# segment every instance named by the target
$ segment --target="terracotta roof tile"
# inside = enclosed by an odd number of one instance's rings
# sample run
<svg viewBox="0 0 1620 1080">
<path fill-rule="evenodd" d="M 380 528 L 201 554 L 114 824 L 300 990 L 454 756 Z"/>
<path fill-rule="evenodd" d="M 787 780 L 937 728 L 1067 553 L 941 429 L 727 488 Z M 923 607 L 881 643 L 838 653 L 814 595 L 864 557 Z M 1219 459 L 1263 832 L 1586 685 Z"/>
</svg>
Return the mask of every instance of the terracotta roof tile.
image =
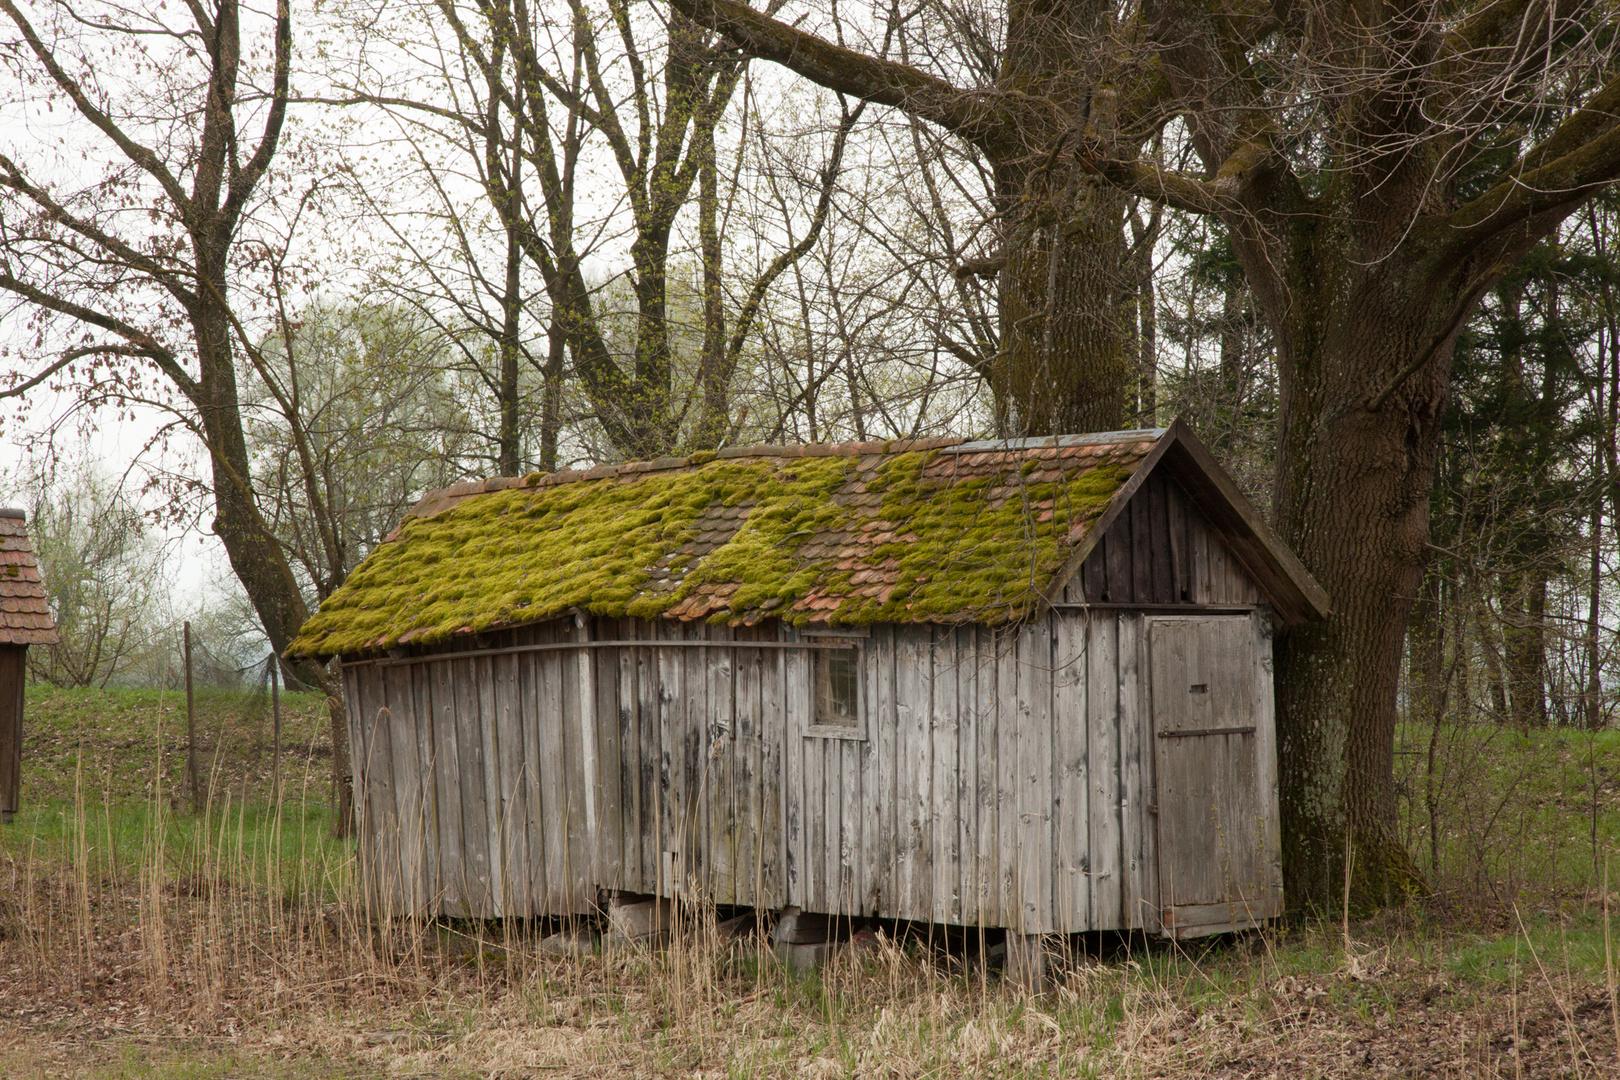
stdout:
<svg viewBox="0 0 1620 1080">
<path fill-rule="evenodd" d="M 54 644 L 58 640 L 44 584 L 32 546 L 27 534 L 25 520 L 18 511 L 0 511 L 0 644 L 13 645 Z"/>
</svg>

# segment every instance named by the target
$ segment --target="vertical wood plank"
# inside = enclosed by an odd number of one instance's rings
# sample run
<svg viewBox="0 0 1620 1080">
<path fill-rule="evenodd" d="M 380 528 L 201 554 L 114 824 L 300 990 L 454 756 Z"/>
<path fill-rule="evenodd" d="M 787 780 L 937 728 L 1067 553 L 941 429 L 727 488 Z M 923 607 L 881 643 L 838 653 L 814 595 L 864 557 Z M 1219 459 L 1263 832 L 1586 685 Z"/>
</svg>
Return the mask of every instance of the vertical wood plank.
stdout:
<svg viewBox="0 0 1620 1080">
<path fill-rule="evenodd" d="M 385 704 L 391 716 L 392 765 L 399 832 L 400 884 L 401 914 L 425 914 L 423 819 L 414 694 L 411 690 L 410 666 L 379 668 Z"/>
<path fill-rule="evenodd" d="M 1116 519 L 1103 539 L 1106 544 L 1105 556 L 1106 560 L 1107 586 L 1104 599 L 1114 603 L 1127 602 L 1137 599 L 1134 591 L 1132 563 L 1131 515 L 1127 507 Z"/>
<path fill-rule="evenodd" d="M 621 837 L 619 887 L 632 892 L 648 892 L 643 883 L 643 842 L 646 825 L 643 813 L 641 781 L 641 742 L 637 654 L 642 650 L 635 648 L 614 649 L 615 702 L 618 720 L 618 752 L 620 832 Z M 625 618 L 616 621 L 613 632 L 618 640 L 636 640 L 634 620 Z"/>
<path fill-rule="evenodd" d="M 1147 491 L 1148 485 L 1144 485 L 1127 503 L 1125 510 L 1131 521 L 1131 548 L 1132 598 L 1139 603 L 1152 602 L 1154 597 L 1154 550 L 1160 538 L 1154 533 L 1151 509 L 1151 498 Z"/>
<path fill-rule="evenodd" d="M 538 703 L 537 715 L 539 739 L 541 750 L 538 769 L 542 807 L 546 896 L 546 914 L 565 914 L 569 906 L 572 854 L 569 848 L 570 796 L 567 783 L 564 673 L 572 660 L 563 650 L 534 653 Z"/>
<path fill-rule="evenodd" d="M 419 793 L 422 837 L 423 867 L 421 878 L 422 913 L 426 915 L 442 914 L 443 887 L 439 853 L 438 810 L 430 669 L 430 664 L 409 665 L 404 670 L 409 681 L 417 747 L 418 770 L 415 782 Z"/>
<path fill-rule="evenodd" d="M 494 703 L 498 753 L 496 764 L 500 795 L 500 829 L 502 841 L 503 912 L 526 918 L 533 909 L 532 885 L 528 870 L 527 787 L 524 774 L 524 737 L 518 654 L 492 657 L 495 698 Z"/>
<path fill-rule="evenodd" d="M 1189 560 L 1186 499 L 1181 487 L 1165 476 L 1163 482 L 1166 490 L 1168 523 L 1168 541 L 1170 548 L 1173 598 L 1176 603 L 1190 602 L 1192 598 L 1189 570 Z"/>
<path fill-rule="evenodd" d="M 598 824 L 596 885 L 601 888 L 624 889 L 625 817 L 623 807 L 622 775 L 624 756 L 622 717 L 618 696 L 620 684 L 620 649 L 599 648 L 591 651 L 589 658 L 594 675 L 595 707 L 594 721 L 597 733 L 597 765 L 600 787 L 597 803 Z M 593 631 L 600 640 L 618 640 L 617 620 L 593 620 Z"/>
<path fill-rule="evenodd" d="M 804 680 L 803 689 L 790 683 L 790 692 L 795 700 L 805 702 L 796 710 L 801 723 L 790 730 L 790 740 L 795 749 L 799 768 L 795 792 L 800 800 L 800 820 L 797 832 L 802 839 L 796 864 L 800 876 L 801 906 L 808 910 L 823 912 L 828 909 L 824 895 L 828 858 L 826 830 L 826 784 L 823 772 L 825 740 L 804 734 L 813 722 L 814 691 L 814 658 L 810 651 L 794 651 L 794 656 L 801 661 Z M 801 663 L 795 663 L 794 671 L 801 671 Z"/>
<path fill-rule="evenodd" d="M 1211 571 L 1212 596 L 1213 602 L 1222 603 L 1235 602 L 1238 598 L 1234 596 L 1231 587 L 1230 569 L 1228 565 L 1229 557 L 1225 546 L 1218 536 L 1211 533 L 1209 547 Z"/>
<path fill-rule="evenodd" d="M 1147 496 L 1150 523 L 1149 530 L 1152 565 L 1152 594 L 1154 603 L 1174 603 L 1179 601 L 1179 594 L 1174 587 L 1174 558 L 1175 546 L 1170 525 L 1167 486 L 1172 482 L 1160 471 L 1150 478 L 1142 494 Z"/>
<path fill-rule="evenodd" d="M 639 769 L 640 831 L 642 851 L 641 874 L 645 893 L 658 893 L 664 829 L 667 812 L 664 803 L 661 715 L 662 690 L 660 680 L 661 667 L 658 649 L 648 646 L 634 649 L 637 674 L 637 712 L 640 737 Z M 635 624 L 637 640 L 648 640 L 656 637 L 656 628 L 638 619 Z"/>
<path fill-rule="evenodd" d="M 1195 507 L 1189 506 L 1187 518 L 1191 591 L 1193 603 L 1211 603 L 1213 594 L 1210 581 L 1209 552 L 1209 533 L 1202 516 Z"/>
<path fill-rule="evenodd" d="M 455 737 L 460 757 L 461 772 L 457 779 L 461 802 L 462 849 L 465 904 L 470 917 L 487 918 L 493 915 L 490 893 L 490 860 L 486 790 L 484 782 L 484 744 L 479 704 L 479 690 L 475 662 L 470 659 L 448 661 L 455 694 Z"/>
<path fill-rule="evenodd" d="M 705 750 L 705 771 L 708 794 L 706 841 L 709 865 L 710 894 L 716 903 L 736 904 L 736 832 L 733 801 L 733 788 L 737 747 L 736 728 L 734 650 L 716 648 L 698 651 L 706 655 L 707 703 Z M 711 626 L 709 636 L 715 640 L 734 640 L 736 635 L 728 628 Z"/>
<path fill-rule="evenodd" d="M 997 727 L 997 804 L 999 864 L 997 868 L 1001 921 L 1010 929 L 1023 934 L 1025 919 L 1021 846 L 1019 737 L 1021 732 L 1018 669 L 1018 634 L 1016 628 L 998 632 L 996 644 L 998 674 Z"/>
<path fill-rule="evenodd" d="M 1052 637 L 1049 623 L 1045 619 L 1023 625 L 1018 632 L 1019 813 L 1020 881 L 1024 933 L 1046 933 L 1056 928 L 1051 913 L 1052 879 L 1051 822 L 1052 798 Z"/>
<path fill-rule="evenodd" d="M 961 922 L 958 802 L 958 744 L 960 730 L 957 695 L 960 677 L 960 660 L 957 649 L 957 632 L 953 627 L 941 626 L 933 629 L 933 706 L 929 731 L 933 764 L 931 787 L 932 920 L 936 922 L 957 924 Z"/>
<path fill-rule="evenodd" d="M 493 657 L 476 657 L 470 661 L 474 680 L 479 737 L 481 741 L 483 804 L 485 819 L 485 839 L 488 862 L 488 908 L 497 918 L 506 915 L 505 869 L 499 764 L 500 754 Z"/>
<path fill-rule="evenodd" d="M 930 761 L 929 716 L 931 710 L 932 654 L 928 627 L 898 626 L 895 631 L 897 642 L 896 702 L 897 722 L 897 809 L 898 896 L 900 917 L 927 921 L 931 916 L 928 850 Z"/>
<path fill-rule="evenodd" d="M 1109 580 L 1107 558 L 1107 534 L 1101 537 L 1085 561 L 1079 578 L 1080 584 L 1079 595 L 1069 598 L 1073 601 L 1092 603 L 1105 602 L 1109 597 Z"/>
<path fill-rule="evenodd" d="M 859 800 L 851 829 L 857 855 L 857 865 L 853 871 L 856 900 L 855 910 L 864 915 L 874 915 L 877 911 L 881 885 L 880 837 L 881 833 L 879 782 L 881 777 L 881 743 L 878 682 L 880 676 L 881 628 L 874 628 L 861 653 L 861 673 L 859 685 L 866 722 L 866 740 L 858 746 Z"/>
<path fill-rule="evenodd" d="M 465 917 L 470 913 L 467 901 L 467 878 L 461 820 L 462 814 L 461 774 L 456 703 L 456 684 L 451 661 L 435 661 L 422 665 L 430 673 L 434 748 L 434 767 L 440 866 L 440 889 L 443 897 L 441 910 L 449 917 Z"/>
<path fill-rule="evenodd" d="M 828 738 L 811 736 L 803 741 L 805 769 L 806 892 L 811 909 L 832 913 L 836 894 L 838 809 L 841 802 L 836 758 Z"/>
<path fill-rule="evenodd" d="M 684 661 L 679 648 L 660 648 L 657 652 L 659 715 L 659 802 L 662 810 L 659 852 L 659 892 L 674 896 L 680 887 L 678 862 L 681 849 L 680 834 L 684 803 L 684 788 L 680 754 L 684 701 Z M 678 629 L 660 620 L 656 627 L 659 640 L 668 640 L 677 636 Z"/>
<path fill-rule="evenodd" d="M 1119 668 L 1120 804 L 1122 867 L 1124 884 L 1122 924 L 1133 929 L 1144 926 L 1144 909 L 1157 906 L 1157 890 L 1150 887 L 1149 878 L 1156 877 L 1144 859 L 1144 825 L 1145 809 L 1149 802 L 1143 758 L 1148 749 L 1144 745 L 1141 691 L 1146 680 L 1146 673 L 1142 667 L 1143 639 L 1143 615 L 1125 612 L 1119 619 Z"/>
<path fill-rule="evenodd" d="M 364 719 L 367 707 L 361 678 L 362 666 L 344 667 L 341 671 L 346 709 L 345 719 L 349 737 L 354 790 L 354 805 L 357 867 L 365 903 L 374 910 L 378 903 L 376 884 L 377 845 L 373 835 L 374 828 L 369 803 L 370 798 L 368 736 Z"/>
<path fill-rule="evenodd" d="M 789 786 L 787 772 L 788 719 L 786 709 L 786 657 L 783 650 L 773 648 L 762 655 L 760 728 L 761 732 L 760 805 L 765 824 L 758 837 L 762 848 L 758 858 L 764 895 L 760 906 L 783 907 L 791 903 L 787 872 L 789 833 L 786 811 Z M 771 625 L 762 636 L 772 640 L 776 636 Z"/>
<path fill-rule="evenodd" d="M 584 736 L 580 650 L 557 650 L 562 698 L 559 714 L 563 754 L 559 785 L 564 791 L 565 838 L 563 914 L 581 910 L 589 896 L 586 883 L 591 872 L 594 851 L 588 826 L 588 805 L 594 795 L 587 781 Z M 558 629 L 559 640 L 577 640 L 577 628 L 565 624 Z"/>
<path fill-rule="evenodd" d="M 807 866 L 811 857 L 807 849 L 805 769 L 805 740 L 803 734 L 808 722 L 807 712 L 810 706 L 809 667 L 807 654 L 800 650 L 777 650 L 782 654 L 784 671 L 783 736 L 784 774 L 783 780 L 784 882 L 789 905 L 805 906 L 809 904 L 807 889 Z"/>
<path fill-rule="evenodd" d="M 1263 827 L 1260 839 L 1261 857 L 1265 869 L 1266 897 L 1272 911 L 1281 915 L 1284 901 L 1280 837 L 1279 790 L 1271 625 L 1266 613 L 1258 611 L 1250 616 L 1254 689 L 1253 712 L 1257 735 L 1257 761 L 1258 791 L 1263 811 Z"/>
<path fill-rule="evenodd" d="M 570 714 L 579 749 L 580 786 L 577 795 L 583 818 L 578 877 L 582 887 L 588 882 L 594 886 L 599 880 L 599 864 L 602 842 L 599 819 L 601 798 L 601 760 L 599 746 L 596 675 L 593 648 L 573 649 L 574 695 Z M 582 643 L 590 640 L 591 621 L 586 615 L 576 615 L 575 637 Z"/>
<path fill-rule="evenodd" d="M 548 836 L 546 832 L 542 793 L 545 757 L 542 735 L 544 695 L 539 685 L 542 653 L 529 653 L 516 656 L 516 678 L 518 698 L 521 703 L 520 726 L 522 762 L 521 779 L 524 792 L 524 811 L 528 845 L 525 887 L 529 898 L 529 913 L 535 916 L 546 915 L 550 909 L 548 877 Z M 539 634 L 534 628 L 519 632 L 518 639 L 525 643 L 535 641 Z"/>
<path fill-rule="evenodd" d="M 709 731 L 707 667 L 710 661 L 708 649 L 686 648 L 677 650 L 684 665 L 684 706 L 682 710 L 679 752 L 683 785 L 680 822 L 681 858 L 687 882 L 705 882 L 709 881 L 707 779 L 710 772 L 707 752 Z M 706 623 L 676 623 L 681 639 L 700 640 L 708 638 Z"/>
<path fill-rule="evenodd" d="M 840 761 L 841 800 L 839 818 L 839 859 L 838 910 L 851 915 L 861 914 L 865 886 L 861 860 L 863 758 L 869 747 L 867 742 L 851 739 L 834 740 Z"/>
<path fill-rule="evenodd" d="M 365 703 L 368 769 L 367 785 L 377 856 L 375 864 L 378 911 L 383 918 L 391 918 L 402 913 L 404 907 L 402 892 L 403 866 L 401 857 L 400 826 L 394 780 L 393 717 L 387 706 L 386 690 L 380 669 L 374 666 L 363 667 L 360 685 Z"/>
<path fill-rule="evenodd" d="M 899 722 L 896 708 L 897 638 L 892 624 L 875 627 L 869 652 L 870 702 L 873 710 L 868 719 L 868 736 L 874 743 L 873 783 L 867 788 L 869 802 L 867 815 L 872 863 L 868 887 L 873 909 L 892 910 L 899 896 L 898 855 L 899 848 L 897 787 Z"/>
<path fill-rule="evenodd" d="M 1092 927 L 1101 930 L 1121 928 L 1121 851 L 1119 801 L 1119 724 L 1118 615 L 1107 613 L 1087 616 L 1087 716 L 1089 795 L 1088 851 L 1090 868 Z"/>
<path fill-rule="evenodd" d="M 759 798 L 761 739 L 759 725 L 763 649 L 737 649 L 735 657 L 735 729 L 732 795 L 733 803 L 733 825 L 734 873 L 736 904 L 759 907 L 762 879 L 758 840 L 764 825 Z M 741 641 L 758 640 L 757 629 L 741 626 L 734 635 Z"/>
<path fill-rule="evenodd" d="M 960 923 L 971 926 L 980 919 L 977 876 L 978 834 L 978 814 L 977 810 L 979 719 L 978 686 L 979 669 L 978 644 L 979 627 L 965 626 L 957 630 L 957 726 L 956 749 L 957 759 L 955 800 L 957 813 L 957 838 L 955 847 L 956 889 Z"/>
<path fill-rule="evenodd" d="M 999 692 L 998 632 L 985 626 L 976 631 L 977 705 L 975 710 L 978 746 L 976 808 L 978 842 L 973 861 L 978 913 L 975 925 L 1004 926 L 999 877 L 1000 857 Z"/>
<path fill-rule="evenodd" d="M 1058 929 L 1068 934 L 1090 930 L 1090 906 L 1088 830 L 1089 779 L 1087 765 L 1088 742 L 1086 616 L 1072 611 L 1055 614 L 1056 668 L 1054 675 L 1054 764 L 1055 858 L 1058 876 L 1054 887 Z"/>
</svg>

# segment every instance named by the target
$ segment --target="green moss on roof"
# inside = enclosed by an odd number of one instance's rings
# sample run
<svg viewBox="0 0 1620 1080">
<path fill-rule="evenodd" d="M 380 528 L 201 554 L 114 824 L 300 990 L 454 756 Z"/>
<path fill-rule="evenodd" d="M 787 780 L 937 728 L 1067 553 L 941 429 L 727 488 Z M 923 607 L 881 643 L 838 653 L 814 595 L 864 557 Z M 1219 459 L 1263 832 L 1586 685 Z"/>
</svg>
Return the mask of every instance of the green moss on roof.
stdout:
<svg viewBox="0 0 1620 1080">
<path fill-rule="evenodd" d="M 575 608 L 606 616 L 673 617 L 735 621 L 775 614 L 791 621 L 857 624 L 889 621 L 1003 622 L 1027 613 L 1069 555 L 1081 525 L 1098 517 L 1134 467 L 1141 454 L 1061 462 L 1008 455 L 1004 466 L 966 468 L 965 456 L 915 451 L 863 458 L 850 455 L 748 458 L 693 457 L 685 468 L 534 486 L 535 481 L 466 498 L 436 515 L 408 518 L 392 540 L 379 546 L 305 625 L 289 651 L 305 655 L 347 654 L 553 618 Z"/>
</svg>

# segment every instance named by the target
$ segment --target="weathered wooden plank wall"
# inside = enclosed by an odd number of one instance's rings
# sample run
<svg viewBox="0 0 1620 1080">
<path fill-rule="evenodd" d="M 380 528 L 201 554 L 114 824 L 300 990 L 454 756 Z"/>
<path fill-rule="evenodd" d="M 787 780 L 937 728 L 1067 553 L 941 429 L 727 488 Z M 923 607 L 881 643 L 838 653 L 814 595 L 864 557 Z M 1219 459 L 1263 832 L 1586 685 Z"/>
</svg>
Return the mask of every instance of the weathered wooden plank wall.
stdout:
<svg viewBox="0 0 1620 1080">
<path fill-rule="evenodd" d="M 1205 517 L 1170 476 L 1154 472 L 1100 540 L 1064 590 L 1063 599 L 1070 603 L 1203 604 L 1258 604 L 1264 597 L 1258 585 L 1232 556 Z"/>
<path fill-rule="evenodd" d="M 398 665 L 353 665 L 344 671 L 362 798 L 365 867 L 378 909 L 481 917 L 587 911 L 601 888 L 667 895 L 694 885 L 718 903 L 1054 932 L 1135 927 L 1158 930 L 1158 856 L 1151 812 L 1154 760 L 1144 614 L 1127 611 L 1057 611 L 1022 628 L 879 626 L 861 644 L 864 739 L 807 734 L 812 709 L 809 650 L 747 648 L 749 640 L 779 640 L 776 627 L 736 628 L 627 619 L 562 620 L 490 638 L 491 647 L 581 640 L 647 642 L 639 645 L 529 652 Z M 1256 629 L 1256 664 L 1268 662 L 1269 644 Z M 713 641 L 711 649 L 673 646 L 690 640 Z"/>
</svg>

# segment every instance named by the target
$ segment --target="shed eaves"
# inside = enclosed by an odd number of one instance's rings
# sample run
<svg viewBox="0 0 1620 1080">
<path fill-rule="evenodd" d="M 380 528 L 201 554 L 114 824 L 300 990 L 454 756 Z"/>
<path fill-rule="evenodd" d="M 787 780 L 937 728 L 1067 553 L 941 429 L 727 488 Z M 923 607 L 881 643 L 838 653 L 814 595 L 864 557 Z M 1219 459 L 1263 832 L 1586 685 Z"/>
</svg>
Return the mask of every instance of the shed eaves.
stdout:
<svg viewBox="0 0 1620 1080">
<path fill-rule="evenodd" d="M 287 652 L 291 655 L 353 654 L 548 619 L 575 608 L 601 614 L 747 624 L 768 617 L 836 625 L 888 622 L 1004 623 L 1031 614 L 1082 538 L 1165 433 L 1155 429 L 1086 436 L 966 444 L 958 438 L 795 447 L 755 446 L 572 472 L 466 483 L 428 494 L 305 625 Z"/>
<path fill-rule="evenodd" d="M 25 520 L 21 511 L 0 509 L 0 645 L 56 644 L 58 639 L 38 561 L 27 533 Z"/>
</svg>

